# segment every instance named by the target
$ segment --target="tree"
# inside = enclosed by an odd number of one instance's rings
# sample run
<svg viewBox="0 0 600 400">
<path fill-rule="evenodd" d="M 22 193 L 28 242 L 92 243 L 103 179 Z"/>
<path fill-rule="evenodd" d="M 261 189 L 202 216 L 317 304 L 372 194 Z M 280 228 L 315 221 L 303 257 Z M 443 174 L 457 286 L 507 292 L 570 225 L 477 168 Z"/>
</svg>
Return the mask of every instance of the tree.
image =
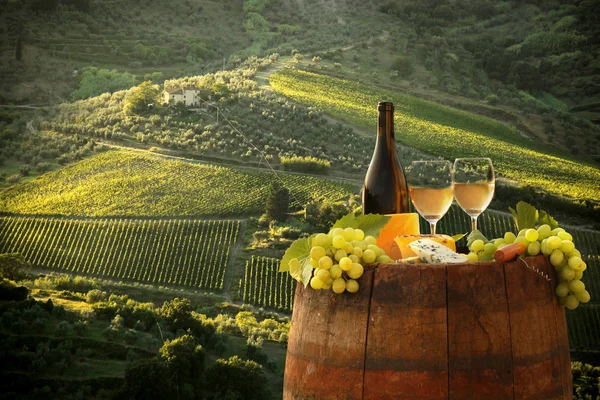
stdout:
<svg viewBox="0 0 600 400">
<path fill-rule="evenodd" d="M 17 62 L 22 60 L 22 38 L 19 36 L 17 40 L 16 46 L 16 50 L 15 54 Z"/>
<path fill-rule="evenodd" d="M 266 215 L 270 220 L 283 221 L 288 218 L 289 206 L 289 201 L 290 195 L 289 190 L 281 185 L 278 181 L 274 181 L 270 186 L 266 201 Z"/>
<path fill-rule="evenodd" d="M 166 363 L 170 370 L 170 374 L 176 376 L 177 382 L 181 387 L 184 384 L 191 384 L 197 397 L 199 396 L 203 386 L 203 375 L 204 369 L 205 353 L 202 347 L 193 336 L 187 334 L 172 340 L 167 340 L 160 349 L 160 357 Z"/>
<path fill-rule="evenodd" d="M 409 77 L 414 73 L 414 68 L 410 58 L 406 57 L 397 57 L 393 62 L 391 68 L 393 70 L 399 71 L 403 77 Z"/>
<path fill-rule="evenodd" d="M 262 366 L 253 361 L 246 361 L 242 360 L 237 356 L 233 356 L 227 360 L 219 359 L 207 369 L 206 374 L 207 390 L 209 393 L 207 397 L 209 399 L 239 398 L 246 400 L 262 400 L 270 398 L 270 394 L 266 378 Z"/>
<path fill-rule="evenodd" d="M 177 398 L 176 393 L 170 380 L 169 368 L 167 364 L 157 358 L 143 359 L 132 363 L 126 368 L 124 384 L 115 398 L 125 399 L 168 400 Z"/>
<path fill-rule="evenodd" d="M 131 90 L 125 101 L 124 112 L 129 113 L 138 113 L 146 110 L 149 104 L 156 102 L 160 93 L 158 85 L 154 85 L 151 81 L 145 81 L 138 86 L 138 87 Z"/>
</svg>

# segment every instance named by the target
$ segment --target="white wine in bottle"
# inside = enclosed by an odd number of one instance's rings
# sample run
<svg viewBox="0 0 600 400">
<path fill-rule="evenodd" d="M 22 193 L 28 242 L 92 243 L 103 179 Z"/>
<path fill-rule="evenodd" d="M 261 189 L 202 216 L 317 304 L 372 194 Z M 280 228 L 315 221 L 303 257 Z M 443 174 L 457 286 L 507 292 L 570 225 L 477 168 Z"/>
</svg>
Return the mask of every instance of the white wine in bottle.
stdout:
<svg viewBox="0 0 600 400">
<path fill-rule="evenodd" d="M 409 213 L 409 197 L 407 184 L 402 165 L 397 154 L 394 132 L 394 107 L 392 102 L 379 102 L 378 107 L 378 121 L 376 145 L 364 182 L 362 197 L 362 205 L 363 213 L 392 214 Z"/>
</svg>

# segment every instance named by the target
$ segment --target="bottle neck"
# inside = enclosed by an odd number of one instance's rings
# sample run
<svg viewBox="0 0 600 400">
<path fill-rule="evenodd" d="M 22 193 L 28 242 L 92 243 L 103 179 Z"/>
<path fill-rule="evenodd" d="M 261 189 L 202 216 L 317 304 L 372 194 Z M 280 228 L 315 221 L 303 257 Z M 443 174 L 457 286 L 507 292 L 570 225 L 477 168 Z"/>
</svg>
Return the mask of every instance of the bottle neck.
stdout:
<svg viewBox="0 0 600 400">
<path fill-rule="evenodd" d="M 388 137 L 394 140 L 394 125 L 393 110 L 380 110 L 378 114 L 378 118 L 377 135 L 378 139 L 384 137 L 382 138 Z"/>
</svg>

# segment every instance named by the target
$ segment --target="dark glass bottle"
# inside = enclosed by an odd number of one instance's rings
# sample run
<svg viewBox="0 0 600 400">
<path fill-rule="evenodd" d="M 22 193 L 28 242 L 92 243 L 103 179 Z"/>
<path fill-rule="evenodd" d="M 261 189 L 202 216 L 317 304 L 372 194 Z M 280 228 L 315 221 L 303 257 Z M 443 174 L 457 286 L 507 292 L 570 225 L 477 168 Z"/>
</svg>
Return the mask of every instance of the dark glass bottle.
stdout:
<svg viewBox="0 0 600 400">
<path fill-rule="evenodd" d="M 398 158 L 394 134 L 394 107 L 392 102 L 379 102 L 378 107 L 378 119 L 377 138 L 374 152 L 364 182 L 362 197 L 362 205 L 363 213 L 393 214 L 409 212 L 409 198 L 406 180 L 402 165 Z"/>
</svg>

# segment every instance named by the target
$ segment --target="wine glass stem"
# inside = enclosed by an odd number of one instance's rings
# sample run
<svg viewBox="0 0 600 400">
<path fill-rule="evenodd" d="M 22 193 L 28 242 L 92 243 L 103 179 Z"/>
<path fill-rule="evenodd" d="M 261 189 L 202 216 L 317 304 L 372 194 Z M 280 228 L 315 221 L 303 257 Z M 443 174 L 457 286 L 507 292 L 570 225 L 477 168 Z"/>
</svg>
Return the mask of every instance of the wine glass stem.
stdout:
<svg viewBox="0 0 600 400">
<path fill-rule="evenodd" d="M 431 223 L 430 221 L 430 232 L 433 236 L 436 232 L 436 222 Z"/>
<path fill-rule="evenodd" d="M 471 217 L 472 229 L 472 231 L 477 230 L 477 216 L 473 217 L 472 215 Z"/>
</svg>

